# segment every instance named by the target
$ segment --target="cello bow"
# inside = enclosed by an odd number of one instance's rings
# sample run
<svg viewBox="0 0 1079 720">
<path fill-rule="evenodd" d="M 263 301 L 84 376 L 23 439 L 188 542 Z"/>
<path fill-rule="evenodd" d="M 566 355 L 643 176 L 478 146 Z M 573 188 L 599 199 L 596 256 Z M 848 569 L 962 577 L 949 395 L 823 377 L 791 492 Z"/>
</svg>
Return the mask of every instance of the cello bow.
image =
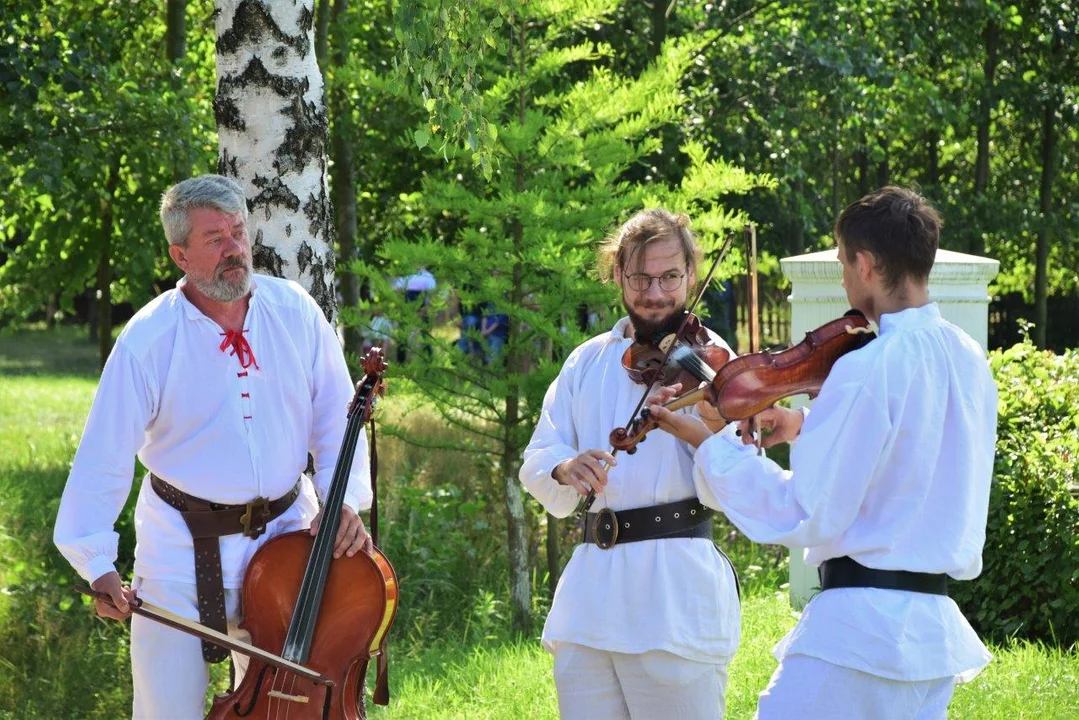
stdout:
<svg viewBox="0 0 1079 720">
<path fill-rule="evenodd" d="M 148 618 L 162 624 L 208 641 L 231 651 L 239 652 L 246 655 L 328 687 L 333 687 L 335 683 L 329 678 L 304 666 L 227 635 L 197 622 L 189 620 L 138 598 L 134 598 L 130 605 L 132 613 Z M 109 595 L 79 584 L 73 590 L 116 607 Z"/>
</svg>

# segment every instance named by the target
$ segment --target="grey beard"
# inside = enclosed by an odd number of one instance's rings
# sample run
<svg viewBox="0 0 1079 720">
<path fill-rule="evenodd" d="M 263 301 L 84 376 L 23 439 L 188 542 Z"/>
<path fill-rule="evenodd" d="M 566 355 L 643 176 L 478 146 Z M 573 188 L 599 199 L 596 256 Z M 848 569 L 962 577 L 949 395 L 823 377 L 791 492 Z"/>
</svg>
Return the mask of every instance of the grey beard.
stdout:
<svg viewBox="0 0 1079 720">
<path fill-rule="evenodd" d="M 200 292 L 215 301 L 223 303 L 235 302 L 243 297 L 250 291 L 252 280 L 251 268 L 245 266 L 246 272 L 241 282 L 233 283 L 223 277 L 216 277 L 211 280 L 205 280 L 189 275 L 190 280 Z"/>
</svg>

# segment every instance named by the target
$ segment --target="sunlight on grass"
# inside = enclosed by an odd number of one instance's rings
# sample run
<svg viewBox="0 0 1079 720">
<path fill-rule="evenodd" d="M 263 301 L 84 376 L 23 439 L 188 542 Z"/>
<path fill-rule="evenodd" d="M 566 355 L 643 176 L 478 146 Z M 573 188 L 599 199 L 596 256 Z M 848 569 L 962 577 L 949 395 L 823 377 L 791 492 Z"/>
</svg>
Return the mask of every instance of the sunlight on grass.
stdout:
<svg viewBox="0 0 1079 720">
<path fill-rule="evenodd" d="M 376 708 L 371 718 L 503 719 L 530 718 L 558 718 L 550 658 L 537 641 L 518 643 L 495 643 L 467 648 L 440 645 L 426 649 L 419 657 L 393 658 L 393 699 L 389 708 Z M 963 720 L 1026 718 L 1062 719 L 1079 717 L 1079 657 L 1035 644 L 1021 643 L 1005 648 L 992 648 L 996 659 L 974 682 L 958 687 L 948 717 Z M 784 592 L 748 598 L 743 603 L 742 643 L 730 669 L 730 679 L 726 695 L 728 720 L 752 719 L 758 694 L 766 685 L 776 665 L 771 653 L 772 646 L 797 622 Z M 837 718 L 841 717 L 841 699 L 837 699 Z"/>
<path fill-rule="evenodd" d="M 483 719 L 506 718 L 557 718 L 557 706 L 551 674 L 552 658 L 535 642 L 524 643 L 494 643 L 467 648 L 440 645 L 432 647 L 419 658 L 396 659 L 393 666 L 394 698 L 388 708 L 373 707 L 370 718 L 470 718 Z"/>
<path fill-rule="evenodd" d="M 379 708 L 370 714 L 372 718 L 438 718 L 447 720 L 466 718 L 504 719 L 529 718 L 558 718 L 557 704 L 552 676 L 552 659 L 536 639 L 530 642 L 479 645 L 469 648 L 438 646 L 430 648 L 417 657 L 394 658 L 394 697 L 389 708 Z M 783 592 L 749 599 L 743 604 L 743 641 L 731 669 L 727 694 L 728 718 L 749 718 L 755 709 L 757 693 L 766 683 L 776 665 L 770 654 L 771 646 L 796 622 Z"/>
</svg>

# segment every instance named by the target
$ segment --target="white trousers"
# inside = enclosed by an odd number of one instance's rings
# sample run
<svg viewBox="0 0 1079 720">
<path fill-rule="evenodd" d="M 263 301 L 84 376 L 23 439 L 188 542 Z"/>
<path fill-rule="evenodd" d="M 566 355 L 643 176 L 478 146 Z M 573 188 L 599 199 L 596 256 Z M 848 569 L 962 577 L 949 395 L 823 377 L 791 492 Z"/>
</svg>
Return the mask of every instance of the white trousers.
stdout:
<svg viewBox="0 0 1079 720">
<path fill-rule="evenodd" d="M 810 656 L 795 654 L 786 656 L 774 673 L 768 686 L 759 696 L 757 717 L 761 720 L 788 720 L 793 717 L 802 720 L 937 720 L 945 718 L 956 685 L 953 677 L 916 682 L 890 680 L 836 665 Z"/>
<path fill-rule="evenodd" d="M 727 683 L 727 663 L 711 664 L 692 661 L 664 651 L 649 651 L 642 654 L 627 654 L 605 651 L 570 643 L 560 643 L 554 653 L 554 676 L 561 720 L 716 720 L 723 717 L 725 706 L 724 694 Z"/>
<path fill-rule="evenodd" d="M 131 655 L 134 692 L 132 717 L 136 720 L 199 720 L 205 717 L 205 698 L 209 681 L 209 664 L 202 658 L 201 639 L 134 614 L 131 619 Z M 141 599 L 191 620 L 199 619 L 195 584 L 155 581 L 136 577 L 132 584 Z M 226 610 L 229 634 L 247 641 L 250 635 L 236 627 L 240 617 L 240 591 L 226 589 Z M 248 656 L 232 653 L 237 685 L 248 665 Z"/>
</svg>

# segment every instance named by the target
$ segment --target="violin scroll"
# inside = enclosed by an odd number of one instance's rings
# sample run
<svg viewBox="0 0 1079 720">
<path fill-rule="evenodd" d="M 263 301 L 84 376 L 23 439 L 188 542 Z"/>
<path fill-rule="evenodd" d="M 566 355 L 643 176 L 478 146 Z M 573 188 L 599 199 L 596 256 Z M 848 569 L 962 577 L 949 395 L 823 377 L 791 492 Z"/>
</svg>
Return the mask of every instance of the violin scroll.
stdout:
<svg viewBox="0 0 1079 720">
<path fill-rule="evenodd" d="M 609 434 L 609 442 L 614 449 L 625 452 L 630 455 L 635 454 L 638 444 L 644 441 L 646 433 L 655 427 L 654 423 L 648 424 L 649 413 L 646 409 L 641 411 L 640 416 L 632 421 L 628 428 L 616 428 Z M 646 426 L 644 430 L 640 430 L 642 426 Z"/>
</svg>

